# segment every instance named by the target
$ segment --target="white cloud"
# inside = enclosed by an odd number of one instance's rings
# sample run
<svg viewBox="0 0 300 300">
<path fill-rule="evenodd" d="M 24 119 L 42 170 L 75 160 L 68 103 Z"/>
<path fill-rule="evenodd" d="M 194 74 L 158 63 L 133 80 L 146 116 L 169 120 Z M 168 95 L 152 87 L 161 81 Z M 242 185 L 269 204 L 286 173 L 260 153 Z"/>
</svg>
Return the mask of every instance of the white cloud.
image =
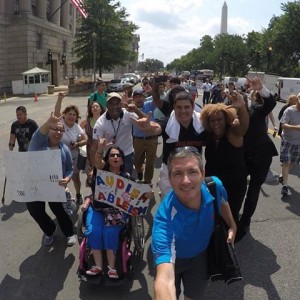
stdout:
<svg viewBox="0 0 300 300">
<path fill-rule="evenodd" d="M 224 0 L 212 0 L 208 1 L 200 0 L 155 0 L 149 1 L 121 0 L 121 5 L 125 7 L 127 11 L 130 15 L 128 19 L 131 20 L 140 27 L 137 32 L 140 36 L 139 50 L 140 56 L 144 53 L 144 58 L 152 58 L 161 60 L 166 64 L 186 54 L 191 50 L 198 47 L 201 39 L 204 35 L 209 35 L 213 37 L 220 32 L 221 11 Z M 280 4 L 288 1 L 280 0 L 265 1 L 259 0 L 252 0 L 248 9 L 248 3 L 244 0 L 227 0 L 228 12 L 228 32 L 232 34 L 245 35 L 252 30 L 259 31 L 264 27 L 266 28 L 272 16 L 281 14 Z"/>
</svg>

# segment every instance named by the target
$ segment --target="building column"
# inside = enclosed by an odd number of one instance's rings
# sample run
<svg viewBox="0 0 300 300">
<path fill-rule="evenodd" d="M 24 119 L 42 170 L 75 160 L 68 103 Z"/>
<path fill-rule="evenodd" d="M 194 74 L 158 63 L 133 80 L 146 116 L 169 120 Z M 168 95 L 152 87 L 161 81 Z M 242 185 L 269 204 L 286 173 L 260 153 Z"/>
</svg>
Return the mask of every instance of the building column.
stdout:
<svg viewBox="0 0 300 300">
<path fill-rule="evenodd" d="M 19 0 L 19 13 L 25 13 L 32 14 L 32 7 L 31 0 Z"/>
<path fill-rule="evenodd" d="M 67 29 L 69 29 L 69 16 L 70 2 L 68 1 L 66 1 L 63 5 L 61 9 L 61 26 Z M 65 0 L 61 0 L 61 3 L 65 2 L 63 1 Z"/>
<path fill-rule="evenodd" d="M 41 0 L 37 1 L 37 16 L 42 19 L 47 20 L 47 0 Z"/>
<path fill-rule="evenodd" d="M 49 17 L 51 17 L 51 19 L 49 19 L 49 21 L 55 24 L 60 25 L 60 8 L 57 12 L 57 10 L 60 6 L 61 5 L 61 1 L 59 0 L 51 0 L 49 3 Z"/>
</svg>

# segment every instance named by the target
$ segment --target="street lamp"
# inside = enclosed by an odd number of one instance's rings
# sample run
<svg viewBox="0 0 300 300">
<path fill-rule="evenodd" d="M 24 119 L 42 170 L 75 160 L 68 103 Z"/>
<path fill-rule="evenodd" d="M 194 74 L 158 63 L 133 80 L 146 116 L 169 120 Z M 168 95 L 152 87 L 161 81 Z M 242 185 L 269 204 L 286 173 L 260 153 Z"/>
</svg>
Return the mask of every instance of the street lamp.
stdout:
<svg viewBox="0 0 300 300">
<path fill-rule="evenodd" d="M 273 50 L 271 45 L 269 45 L 267 51 L 267 71 L 269 70 L 271 57 L 272 55 L 272 50 Z"/>
<path fill-rule="evenodd" d="M 61 59 L 60 65 L 61 65 L 65 64 L 66 60 L 66 53 L 63 53 Z"/>
</svg>

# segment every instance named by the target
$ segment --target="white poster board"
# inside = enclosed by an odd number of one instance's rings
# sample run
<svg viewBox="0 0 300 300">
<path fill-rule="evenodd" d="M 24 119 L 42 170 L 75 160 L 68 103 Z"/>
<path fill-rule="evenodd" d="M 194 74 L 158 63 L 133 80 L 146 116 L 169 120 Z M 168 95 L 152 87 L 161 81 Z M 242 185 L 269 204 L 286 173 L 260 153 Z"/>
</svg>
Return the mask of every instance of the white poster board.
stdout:
<svg viewBox="0 0 300 300">
<path fill-rule="evenodd" d="M 54 150 L 24 152 L 3 151 L 4 164 L 7 181 L 6 190 L 13 201 L 24 202 L 41 201 L 48 202 L 66 202 L 65 189 L 58 184 L 58 180 L 62 178 L 62 171 L 61 152 L 58 148 Z"/>
<path fill-rule="evenodd" d="M 102 202 L 117 208 L 133 216 L 142 216 L 147 214 L 148 208 L 150 203 L 150 199 L 148 199 L 144 193 L 151 192 L 151 188 L 150 185 L 137 183 L 131 180 L 117 175 L 107 171 L 98 170 L 96 178 L 95 187 L 95 200 Z"/>
</svg>

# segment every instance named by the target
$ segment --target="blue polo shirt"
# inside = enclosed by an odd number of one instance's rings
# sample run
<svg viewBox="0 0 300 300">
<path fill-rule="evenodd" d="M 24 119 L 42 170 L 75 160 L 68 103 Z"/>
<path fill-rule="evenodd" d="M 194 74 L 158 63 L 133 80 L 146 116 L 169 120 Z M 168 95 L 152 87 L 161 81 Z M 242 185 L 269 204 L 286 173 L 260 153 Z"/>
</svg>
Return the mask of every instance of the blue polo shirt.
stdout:
<svg viewBox="0 0 300 300">
<path fill-rule="evenodd" d="M 163 263 L 175 263 L 176 257 L 181 258 L 192 258 L 205 251 L 209 243 L 214 227 L 214 214 L 213 197 L 210 193 L 205 182 L 203 182 L 201 188 L 202 201 L 200 209 L 197 211 L 188 208 L 181 203 L 175 194 L 173 190 L 169 192 L 160 205 L 155 215 L 152 233 L 152 250 L 156 265 Z M 216 191 L 219 210 L 222 201 L 227 201 L 227 194 L 221 182 L 217 177 L 212 177 L 216 183 Z"/>
</svg>

